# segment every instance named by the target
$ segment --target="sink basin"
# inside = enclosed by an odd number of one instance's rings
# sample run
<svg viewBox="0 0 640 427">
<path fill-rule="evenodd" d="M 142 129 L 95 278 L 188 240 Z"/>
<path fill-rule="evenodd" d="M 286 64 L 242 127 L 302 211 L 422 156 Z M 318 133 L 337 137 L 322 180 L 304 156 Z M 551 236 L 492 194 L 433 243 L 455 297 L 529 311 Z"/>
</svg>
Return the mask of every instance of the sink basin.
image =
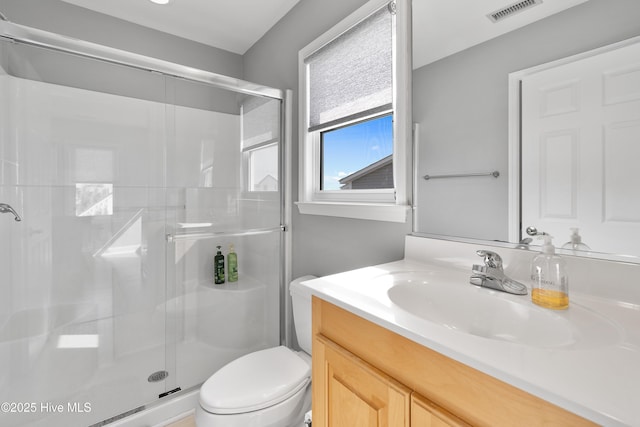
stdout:
<svg viewBox="0 0 640 427">
<path fill-rule="evenodd" d="M 376 280 L 388 287 L 387 294 L 392 303 L 405 312 L 417 317 L 456 331 L 488 339 L 512 342 L 530 346 L 548 348 L 569 348 L 573 349 L 611 345 L 621 340 L 621 333 L 614 323 L 584 306 L 572 301 L 569 309 L 562 311 L 555 311 L 542 308 L 533 304 L 528 296 L 515 296 L 468 284 L 469 275 L 458 272 L 436 271 L 403 271 L 380 276 Z"/>
</svg>

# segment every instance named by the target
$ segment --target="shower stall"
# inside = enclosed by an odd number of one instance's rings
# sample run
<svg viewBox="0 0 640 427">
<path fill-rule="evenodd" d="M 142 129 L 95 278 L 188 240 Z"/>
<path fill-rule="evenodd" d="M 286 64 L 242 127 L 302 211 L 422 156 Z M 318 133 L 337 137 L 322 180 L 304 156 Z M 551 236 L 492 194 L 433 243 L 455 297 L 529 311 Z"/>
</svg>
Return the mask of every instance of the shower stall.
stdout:
<svg viewBox="0 0 640 427">
<path fill-rule="evenodd" d="M 222 365 L 246 353 L 280 344 L 285 334 L 286 228 L 283 131 L 286 94 L 282 91 L 29 28 L 2 21 L 0 29 L 0 293 L 0 426 L 99 426 L 194 390 Z M 226 256 L 232 244 L 238 256 L 239 281 L 214 286 L 213 260 L 218 246 Z"/>
</svg>

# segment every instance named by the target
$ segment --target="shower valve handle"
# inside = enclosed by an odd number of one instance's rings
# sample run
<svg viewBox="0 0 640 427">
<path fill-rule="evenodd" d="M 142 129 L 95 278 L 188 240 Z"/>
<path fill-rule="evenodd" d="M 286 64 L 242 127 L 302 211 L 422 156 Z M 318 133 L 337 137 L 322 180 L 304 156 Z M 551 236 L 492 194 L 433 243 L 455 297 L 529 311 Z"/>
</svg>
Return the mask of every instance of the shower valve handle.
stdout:
<svg viewBox="0 0 640 427">
<path fill-rule="evenodd" d="M 0 213 L 10 213 L 14 215 L 14 219 L 15 221 L 19 221 L 23 220 L 21 218 L 13 208 L 8 204 L 4 203 L 0 203 Z"/>
</svg>

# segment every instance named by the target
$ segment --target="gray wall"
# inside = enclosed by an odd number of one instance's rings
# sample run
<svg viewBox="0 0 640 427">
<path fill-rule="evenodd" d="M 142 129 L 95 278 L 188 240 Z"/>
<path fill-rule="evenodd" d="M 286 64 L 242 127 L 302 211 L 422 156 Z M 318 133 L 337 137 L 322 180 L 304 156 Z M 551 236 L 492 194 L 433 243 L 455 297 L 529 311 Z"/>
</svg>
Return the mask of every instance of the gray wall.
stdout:
<svg viewBox="0 0 640 427">
<path fill-rule="evenodd" d="M 396 260 L 403 257 L 404 236 L 411 232 L 411 221 L 404 224 L 348 219 L 299 214 L 294 205 L 292 222 L 293 238 L 293 278 L 304 274 L 325 275 L 368 265 Z M 367 0 L 302 0 L 292 10 L 257 43 L 244 56 L 245 79 L 251 81 L 284 89 L 294 89 L 293 154 L 293 198 L 297 201 L 298 187 L 298 78 L 298 51 L 364 4 Z"/>
<path fill-rule="evenodd" d="M 0 11 L 12 22 L 120 49 L 153 57 L 237 78 L 242 78 L 242 56 L 224 50 L 211 47 L 101 14 L 57 0 L 0 0 Z"/>
<path fill-rule="evenodd" d="M 507 156 L 508 138 L 508 74 L 523 69 L 622 40 L 640 35 L 640 2 L 636 0 L 591 0 L 583 4 L 513 32 L 415 70 L 413 76 L 413 121 L 420 124 L 420 175 L 430 174 L 500 170 L 500 178 L 467 178 L 427 181 L 421 180 L 418 186 L 419 230 L 430 233 L 493 240 L 508 240 L 508 160 Z"/>
</svg>

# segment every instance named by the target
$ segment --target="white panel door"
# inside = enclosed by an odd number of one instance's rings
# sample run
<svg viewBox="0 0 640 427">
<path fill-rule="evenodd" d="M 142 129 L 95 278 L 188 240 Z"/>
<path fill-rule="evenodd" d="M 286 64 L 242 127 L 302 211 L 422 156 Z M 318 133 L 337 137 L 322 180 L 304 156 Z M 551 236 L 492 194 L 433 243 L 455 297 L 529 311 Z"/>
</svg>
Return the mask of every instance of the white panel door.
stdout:
<svg viewBox="0 0 640 427">
<path fill-rule="evenodd" d="M 527 76 L 522 79 L 522 187 L 521 192 L 522 210 L 522 235 L 528 226 L 533 226 L 554 236 L 557 247 L 569 240 L 570 227 L 579 227 L 585 243 L 597 252 L 640 255 L 640 133 L 640 43 L 635 43 L 624 47 Z"/>
</svg>

